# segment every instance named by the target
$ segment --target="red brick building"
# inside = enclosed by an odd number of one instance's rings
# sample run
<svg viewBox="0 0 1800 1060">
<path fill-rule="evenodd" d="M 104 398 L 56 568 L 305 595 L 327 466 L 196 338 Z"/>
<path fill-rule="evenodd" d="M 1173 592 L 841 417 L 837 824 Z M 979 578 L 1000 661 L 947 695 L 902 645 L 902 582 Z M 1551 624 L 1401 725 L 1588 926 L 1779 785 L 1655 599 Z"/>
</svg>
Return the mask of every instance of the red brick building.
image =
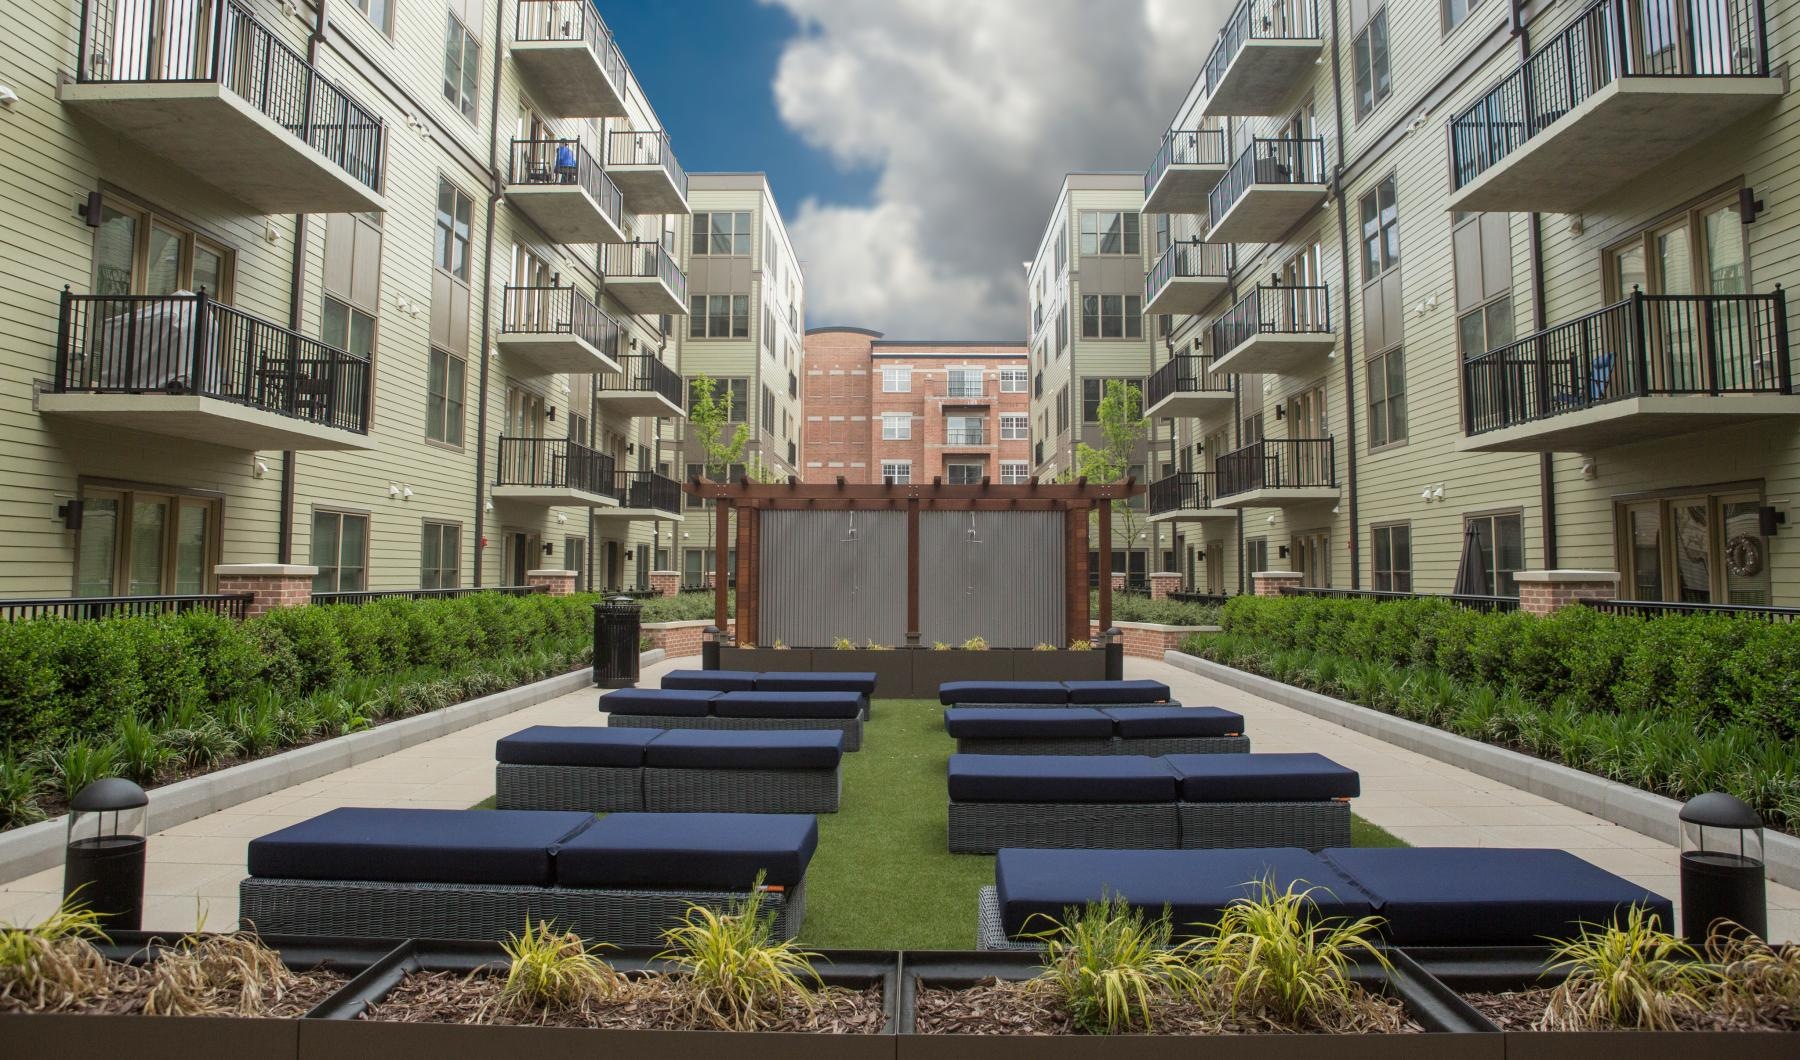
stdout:
<svg viewBox="0 0 1800 1060">
<path fill-rule="evenodd" d="M 945 482 L 1024 482 L 1032 466 L 1028 356 L 1025 343 L 887 340 L 878 332 L 848 326 L 809 329 L 805 337 L 806 366 L 802 405 L 805 421 L 801 465 L 802 481 L 872 483 L 884 480 L 927 482 L 940 475 Z"/>
</svg>

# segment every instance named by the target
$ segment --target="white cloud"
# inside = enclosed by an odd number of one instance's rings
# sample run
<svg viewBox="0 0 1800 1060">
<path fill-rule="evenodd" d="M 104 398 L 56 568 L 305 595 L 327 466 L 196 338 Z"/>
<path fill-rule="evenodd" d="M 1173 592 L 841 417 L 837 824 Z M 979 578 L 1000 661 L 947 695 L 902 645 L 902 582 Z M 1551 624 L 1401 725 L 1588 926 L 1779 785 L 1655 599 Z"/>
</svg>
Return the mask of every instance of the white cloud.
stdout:
<svg viewBox="0 0 1800 1060">
<path fill-rule="evenodd" d="M 1230 3 L 1226 0 L 762 0 L 790 11 L 803 29 L 785 48 L 773 88 L 781 117 L 798 135 L 846 166 L 871 167 L 877 174 L 871 204 L 845 205 L 806 201 L 787 222 L 798 252 L 807 262 L 810 323 L 844 323 L 917 337 L 1019 337 L 1026 324 L 1022 262 L 1033 255 L 1064 173 L 1076 170 L 1142 170 L 1201 65 Z"/>
</svg>

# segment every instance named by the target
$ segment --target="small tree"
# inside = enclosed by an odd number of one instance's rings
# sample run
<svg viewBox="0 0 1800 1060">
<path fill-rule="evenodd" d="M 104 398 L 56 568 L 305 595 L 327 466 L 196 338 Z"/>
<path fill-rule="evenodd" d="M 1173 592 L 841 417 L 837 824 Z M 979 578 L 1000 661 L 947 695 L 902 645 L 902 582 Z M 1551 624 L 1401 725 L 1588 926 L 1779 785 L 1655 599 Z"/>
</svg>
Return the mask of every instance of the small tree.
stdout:
<svg viewBox="0 0 1800 1060">
<path fill-rule="evenodd" d="M 717 483 L 728 479 L 732 465 L 743 462 L 749 432 L 730 422 L 733 406 L 729 385 L 719 386 L 709 375 L 701 374 L 690 380 L 691 396 L 688 421 L 692 437 L 699 444 L 703 458 L 703 471 L 706 478 Z M 715 520 L 708 519 L 708 538 L 716 577 L 722 576 Z"/>
<path fill-rule="evenodd" d="M 1132 381 L 1106 380 L 1096 414 L 1103 444 L 1097 448 L 1082 441 L 1076 445 L 1073 470 L 1077 476 L 1101 483 L 1120 482 L 1128 473 L 1131 458 L 1147 434 L 1149 420 L 1142 413 L 1142 396 L 1139 386 Z M 1137 509 L 1127 500 L 1110 501 L 1116 522 L 1116 529 L 1122 530 L 1129 549 L 1137 534 Z M 1102 555 L 1102 575 L 1110 577 L 1112 541 L 1100 543 L 1097 551 Z"/>
</svg>

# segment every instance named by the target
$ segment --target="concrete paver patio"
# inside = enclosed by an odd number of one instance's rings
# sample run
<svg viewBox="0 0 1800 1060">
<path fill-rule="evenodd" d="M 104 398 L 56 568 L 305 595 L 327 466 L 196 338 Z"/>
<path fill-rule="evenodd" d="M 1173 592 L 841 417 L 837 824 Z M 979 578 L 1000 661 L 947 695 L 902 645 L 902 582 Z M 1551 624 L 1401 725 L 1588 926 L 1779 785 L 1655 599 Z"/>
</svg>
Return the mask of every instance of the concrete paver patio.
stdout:
<svg viewBox="0 0 1800 1060">
<path fill-rule="evenodd" d="M 1222 706 L 1244 713 L 1256 751 L 1319 751 L 1359 771 L 1364 794 L 1353 804 L 1357 814 L 1412 844 L 1440 846 L 1559 847 L 1676 900 L 1679 892 L 1674 847 L 1537 795 L 1504 785 L 1157 661 L 1127 659 L 1126 676 L 1164 680 L 1183 704 Z M 494 743 L 499 737 L 531 724 L 591 724 L 597 721 L 594 690 L 585 689 L 154 834 L 150 842 L 144 927 L 172 931 L 193 929 L 200 915 L 216 930 L 236 923 L 238 883 L 244 873 L 247 840 L 339 806 L 360 805 L 466 808 L 494 794 Z M 60 867 L 0 885 L 0 922 L 32 922 L 54 909 L 61 891 Z M 1769 885 L 1770 935 L 1776 941 L 1800 941 L 1800 890 Z M 654 686 L 666 670 L 698 665 L 689 657 L 644 668 L 643 685 Z"/>
</svg>

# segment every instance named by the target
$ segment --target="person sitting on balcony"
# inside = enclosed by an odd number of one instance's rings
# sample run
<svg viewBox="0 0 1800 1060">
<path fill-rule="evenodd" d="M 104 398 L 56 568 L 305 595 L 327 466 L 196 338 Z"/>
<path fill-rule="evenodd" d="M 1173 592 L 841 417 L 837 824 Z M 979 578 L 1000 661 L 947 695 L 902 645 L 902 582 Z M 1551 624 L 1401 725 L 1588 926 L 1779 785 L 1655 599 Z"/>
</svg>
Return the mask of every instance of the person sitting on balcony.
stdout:
<svg viewBox="0 0 1800 1060">
<path fill-rule="evenodd" d="M 578 166 L 572 143 L 565 141 L 558 144 L 555 167 L 559 183 L 570 184 L 576 183 Z"/>
</svg>

